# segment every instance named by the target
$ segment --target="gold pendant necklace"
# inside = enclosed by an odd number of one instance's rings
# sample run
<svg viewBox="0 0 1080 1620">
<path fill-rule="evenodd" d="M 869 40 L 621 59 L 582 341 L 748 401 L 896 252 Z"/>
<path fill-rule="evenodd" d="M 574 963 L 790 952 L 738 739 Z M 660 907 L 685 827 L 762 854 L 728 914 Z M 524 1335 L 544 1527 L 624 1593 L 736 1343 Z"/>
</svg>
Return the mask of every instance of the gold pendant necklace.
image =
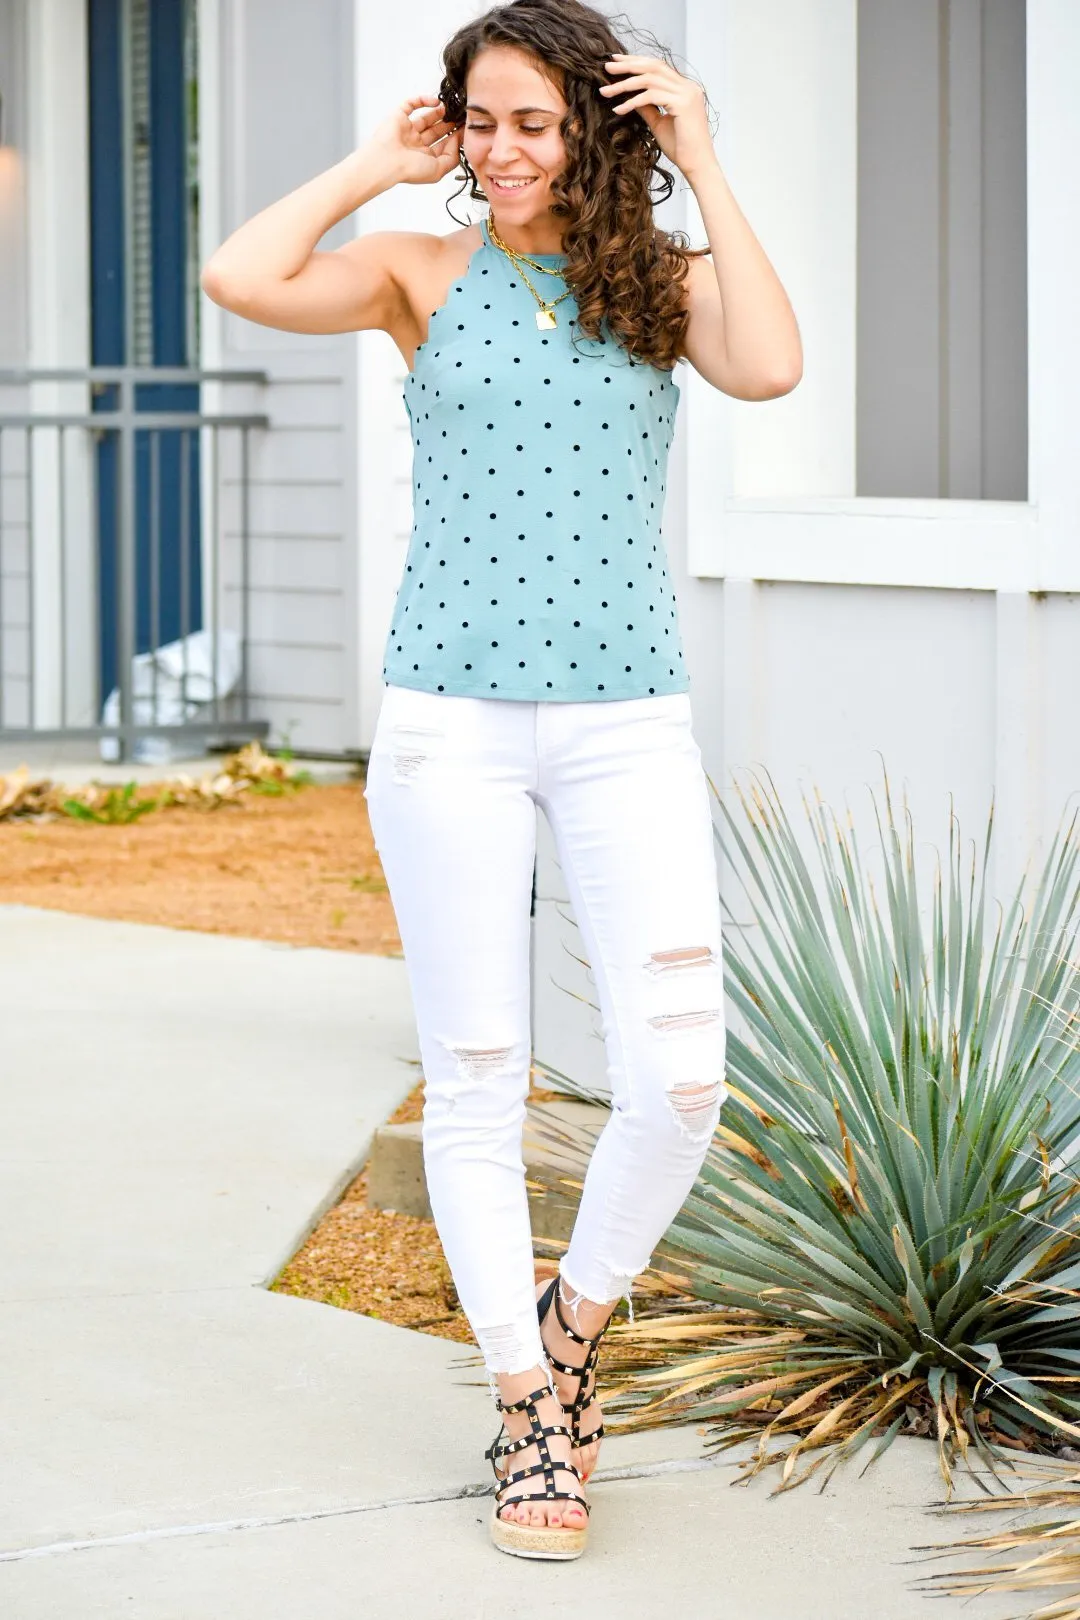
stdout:
<svg viewBox="0 0 1080 1620">
<path fill-rule="evenodd" d="M 539 305 L 535 315 L 537 330 L 549 330 L 557 327 L 555 306 L 571 295 L 572 289 L 568 289 L 552 301 L 545 300 L 533 285 L 524 267 L 526 261 L 536 270 L 551 275 L 561 275 L 561 271 L 537 263 L 532 259 L 508 247 L 499 236 L 489 214 L 488 219 L 488 230 L 492 241 L 505 255 L 514 266 Z"/>
</svg>

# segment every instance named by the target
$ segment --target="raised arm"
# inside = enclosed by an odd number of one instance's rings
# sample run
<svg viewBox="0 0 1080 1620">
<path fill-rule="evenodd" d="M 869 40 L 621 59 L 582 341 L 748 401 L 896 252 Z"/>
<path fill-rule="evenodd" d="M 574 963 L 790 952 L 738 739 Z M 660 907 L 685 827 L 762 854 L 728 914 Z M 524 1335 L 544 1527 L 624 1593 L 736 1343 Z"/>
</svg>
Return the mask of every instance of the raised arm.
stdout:
<svg viewBox="0 0 1080 1620">
<path fill-rule="evenodd" d="M 393 271 L 406 232 L 373 232 L 331 250 L 317 250 L 317 243 L 339 221 L 397 183 L 430 184 L 444 178 L 459 162 L 460 132 L 444 119 L 442 106 L 433 96 L 411 98 L 379 125 L 367 143 L 336 164 L 261 211 L 232 233 L 208 260 L 201 273 L 201 288 L 219 305 L 254 322 L 295 332 L 324 333 L 387 327 L 403 294 Z M 410 116 L 417 107 L 426 109 L 415 120 Z"/>
</svg>

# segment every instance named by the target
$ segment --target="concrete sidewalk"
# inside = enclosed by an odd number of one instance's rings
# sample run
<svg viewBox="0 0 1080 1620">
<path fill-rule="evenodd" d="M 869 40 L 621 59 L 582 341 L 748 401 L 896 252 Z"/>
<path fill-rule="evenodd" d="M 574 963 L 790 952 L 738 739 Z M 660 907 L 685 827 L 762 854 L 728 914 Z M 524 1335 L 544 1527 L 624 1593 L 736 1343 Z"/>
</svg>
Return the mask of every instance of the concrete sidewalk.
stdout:
<svg viewBox="0 0 1080 1620">
<path fill-rule="evenodd" d="M 0 1159 L 0 1613 L 13 1620 L 355 1620 L 357 1613 L 393 1620 L 534 1620 L 559 1608 L 653 1620 L 669 1609 L 738 1620 L 908 1620 L 929 1610 L 911 1583 L 935 1566 L 914 1560 L 911 1546 L 974 1531 L 967 1521 L 937 1522 L 922 1510 L 942 1494 L 931 1445 L 900 1441 L 865 1478 L 841 1469 L 824 1496 L 813 1485 L 769 1501 L 775 1474 L 733 1491 L 730 1459 L 706 1460 L 694 1431 L 608 1440 L 595 1492 L 592 1545 L 581 1563 L 549 1566 L 504 1558 L 488 1546 L 485 1447 L 496 1428 L 485 1382 L 457 1345 L 265 1290 L 268 1283 L 365 1158 L 372 1131 L 415 1083 L 417 1051 L 402 961 L 294 948 L 0 906 L 0 1080 L 5 1127 Z M 934 1613 L 999 1618 L 1023 1609 L 1014 1598 L 939 1602 Z"/>
</svg>

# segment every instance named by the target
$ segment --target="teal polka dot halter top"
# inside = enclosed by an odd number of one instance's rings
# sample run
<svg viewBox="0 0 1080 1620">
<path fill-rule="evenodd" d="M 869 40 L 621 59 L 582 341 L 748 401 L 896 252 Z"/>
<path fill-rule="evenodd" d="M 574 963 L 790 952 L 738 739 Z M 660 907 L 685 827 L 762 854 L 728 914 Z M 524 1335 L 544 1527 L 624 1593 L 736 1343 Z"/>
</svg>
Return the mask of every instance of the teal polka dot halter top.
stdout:
<svg viewBox="0 0 1080 1620">
<path fill-rule="evenodd" d="M 439 692 L 519 700 L 607 700 L 687 691 L 675 600 L 661 530 L 668 458 L 680 392 L 670 373 L 631 358 L 603 323 L 599 340 L 578 333 L 573 294 L 557 304 L 555 329 L 538 328 L 536 301 L 513 264 L 492 242 L 484 220 L 481 244 L 431 320 L 403 389 L 413 443 L 413 527 L 385 650 L 384 682 Z M 540 296 L 552 301 L 566 288 L 560 275 L 531 274 Z M 530 255 L 557 270 L 564 255 Z"/>
</svg>

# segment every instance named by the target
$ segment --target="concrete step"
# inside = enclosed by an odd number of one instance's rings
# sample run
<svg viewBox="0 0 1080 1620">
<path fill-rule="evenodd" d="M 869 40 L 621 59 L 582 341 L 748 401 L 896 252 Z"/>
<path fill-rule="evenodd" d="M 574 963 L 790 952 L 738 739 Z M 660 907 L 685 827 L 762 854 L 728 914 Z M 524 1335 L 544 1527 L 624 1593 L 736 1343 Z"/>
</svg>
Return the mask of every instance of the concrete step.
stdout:
<svg viewBox="0 0 1080 1620">
<path fill-rule="evenodd" d="M 560 1167 L 569 1179 L 580 1179 L 580 1170 L 608 1116 L 608 1109 L 575 1099 L 529 1104 L 522 1148 L 527 1174 L 541 1168 Z M 383 1125 L 375 1133 L 368 1168 L 368 1201 L 372 1207 L 432 1219 L 422 1157 L 421 1123 Z M 578 1190 L 568 1187 L 566 1192 L 529 1190 L 533 1234 L 538 1238 L 568 1240 L 578 1201 Z M 574 1142 L 565 1148 L 550 1136 L 552 1132 L 570 1131 Z"/>
</svg>

